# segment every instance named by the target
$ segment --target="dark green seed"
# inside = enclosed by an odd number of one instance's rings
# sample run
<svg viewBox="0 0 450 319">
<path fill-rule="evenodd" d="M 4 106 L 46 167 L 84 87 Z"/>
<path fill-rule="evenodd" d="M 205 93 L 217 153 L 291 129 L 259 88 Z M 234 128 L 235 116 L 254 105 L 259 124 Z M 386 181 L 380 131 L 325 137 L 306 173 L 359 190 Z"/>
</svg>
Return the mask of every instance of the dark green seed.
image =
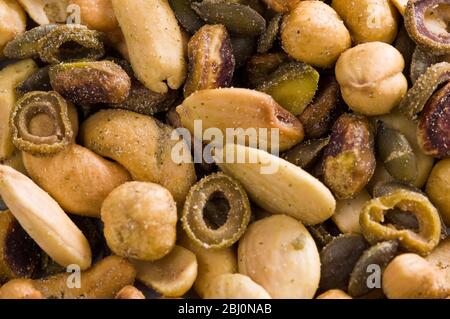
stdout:
<svg viewBox="0 0 450 319">
<path fill-rule="evenodd" d="M 266 30 L 262 33 L 258 40 L 257 48 L 257 52 L 260 53 L 265 53 L 269 51 L 273 46 L 276 39 L 278 35 L 282 18 L 282 14 L 278 14 L 270 20 Z"/>
<path fill-rule="evenodd" d="M 244 65 L 250 57 L 254 54 L 256 45 L 256 40 L 251 37 L 231 37 L 231 42 L 233 51 L 233 55 L 235 59 L 235 65 L 236 69 Z"/>
<path fill-rule="evenodd" d="M 293 148 L 282 155 L 282 158 L 304 169 L 309 169 L 319 159 L 329 142 L 329 138 L 325 138 L 321 139 L 313 140 L 308 140 L 301 143 Z"/>
<path fill-rule="evenodd" d="M 178 21 L 185 30 L 192 34 L 196 32 L 200 27 L 204 25 L 204 22 L 196 13 L 191 7 L 192 0 L 169 0 L 169 3 Z"/>
</svg>

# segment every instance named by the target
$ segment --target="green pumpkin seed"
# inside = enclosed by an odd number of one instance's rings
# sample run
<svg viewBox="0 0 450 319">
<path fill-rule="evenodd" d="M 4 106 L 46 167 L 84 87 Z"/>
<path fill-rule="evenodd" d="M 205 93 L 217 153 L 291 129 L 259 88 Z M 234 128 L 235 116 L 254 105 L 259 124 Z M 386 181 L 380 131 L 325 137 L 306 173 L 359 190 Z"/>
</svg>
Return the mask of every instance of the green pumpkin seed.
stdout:
<svg viewBox="0 0 450 319">
<path fill-rule="evenodd" d="M 254 54 L 256 45 L 256 40 L 251 37 L 238 37 L 234 36 L 236 37 L 231 37 L 231 42 L 233 53 L 235 60 L 235 69 L 242 67 L 253 54 Z"/>
<path fill-rule="evenodd" d="M 198 29 L 204 25 L 204 22 L 196 13 L 191 7 L 192 0 L 168 0 L 169 3 L 178 21 L 185 30 L 191 34 L 195 33 Z"/>
<path fill-rule="evenodd" d="M 249 6 L 238 3 L 233 3 L 228 1 L 218 0 L 203 0 L 205 1 L 192 3 L 192 7 L 199 16 L 209 24 L 221 24 L 225 25 L 229 32 L 241 35 L 250 36 L 256 36 L 261 34 L 266 28 L 266 21 L 260 14 Z"/>
<path fill-rule="evenodd" d="M 270 20 L 268 25 L 266 29 L 261 35 L 258 40 L 257 48 L 257 52 L 260 53 L 265 53 L 269 51 L 273 46 L 276 39 L 278 35 L 282 18 L 282 14 L 277 14 Z"/>
<path fill-rule="evenodd" d="M 248 62 L 246 68 L 246 76 L 248 83 L 251 88 L 255 88 L 260 85 L 267 80 L 268 76 L 276 70 L 280 65 L 289 60 L 289 57 L 285 54 L 281 52 L 275 53 L 258 54 L 252 57 Z"/>
<path fill-rule="evenodd" d="M 323 152 L 323 151 L 328 144 L 330 139 L 328 138 L 324 138 L 322 139 L 312 140 L 308 140 L 301 143 L 293 148 L 282 155 L 282 158 L 304 169 L 309 169 L 319 159 Z"/>
</svg>

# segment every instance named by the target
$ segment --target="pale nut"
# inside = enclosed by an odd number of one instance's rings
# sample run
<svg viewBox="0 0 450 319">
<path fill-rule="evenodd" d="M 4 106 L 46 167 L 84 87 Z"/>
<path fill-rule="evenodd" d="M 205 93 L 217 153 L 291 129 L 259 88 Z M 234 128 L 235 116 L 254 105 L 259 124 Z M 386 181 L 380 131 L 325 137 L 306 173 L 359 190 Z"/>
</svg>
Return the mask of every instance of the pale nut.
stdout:
<svg viewBox="0 0 450 319">
<path fill-rule="evenodd" d="M 0 165 L 0 194 L 13 215 L 19 222 L 24 229 L 50 257 L 62 266 L 67 266 L 72 264 L 76 264 L 83 270 L 88 268 L 91 264 L 91 250 L 88 242 L 86 238 L 53 198 L 40 188 L 30 179 L 24 175 L 7 166 Z"/>
<path fill-rule="evenodd" d="M 380 42 L 368 42 L 370 43 L 361 44 L 346 51 L 339 57 L 335 67 L 336 78 L 340 86 L 343 99 L 353 111 L 359 113 L 370 116 L 386 114 L 399 104 L 406 93 L 408 86 L 406 78 L 402 73 L 405 65 L 403 57 L 398 50 L 388 44 Z"/>
<path fill-rule="evenodd" d="M 0 291 L 0 299 L 42 299 L 43 297 L 40 291 L 34 288 L 32 280 L 28 279 L 14 279 L 1 286 Z"/>
<path fill-rule="evenodd" d="M 207 290 L 204 297 L 206 299 L 272 299 L 264 288 L 257 284 L 249 277 L 241 274 L 224 274 L 216 277 Z"/>
<path fill-rule="evenodd" d="M 145 299 L 145 297 L 141 291 L 135 287 L 130 285 L 128 285 L 124 287 L 116 294 L 115 299 Z"/>
<path fill-rule="evenodd" d="M 323 293 L 316 297 L 316 299 L 352 299 L 352 297 L 350 296 L 345 292 L 339 289 L 331 289 Z"/>
</svg>

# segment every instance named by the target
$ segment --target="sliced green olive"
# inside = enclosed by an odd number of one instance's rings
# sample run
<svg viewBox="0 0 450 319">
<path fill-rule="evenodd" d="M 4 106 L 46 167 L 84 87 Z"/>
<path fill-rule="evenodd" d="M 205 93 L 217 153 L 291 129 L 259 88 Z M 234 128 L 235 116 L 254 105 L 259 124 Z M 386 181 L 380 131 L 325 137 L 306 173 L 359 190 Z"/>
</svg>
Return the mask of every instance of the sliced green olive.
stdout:
<svg viewBox="0 0 450 319">
<path fill-rule="evenodd" d="M 16 87 L 16 92 L 18 96 L 22 96 L 26 93 L 34 91 L 48 91 L 53 90 L 50 83 L 49 70 L 49 65 L 40 69 L 25 80 Z"/>
<path fill-rule="evenodd" d="M 348 288 L 349 294 L 353 297 L 360 297 L 369 293 L 374 288 L 369 288 L 368 281 L 369 277 L 374 271 L 369 268 L 374 265 L 378 267 L 382 273 L 388 264 L 396 255 L 398 247 L 398 241 L 386 241 L 377 244 L 366 250 L 358 260 L 351 273 Z"/>
<path fill-rule="evenodd" d="M 9 58 L 14 59 L 18 59 L 35 58 L 39 56 L 38 51 L 38 42 L 41 38 L 45 37 L 48 33 L 58 26 L 55 24 L 49 24 L 36 27 L 19 35 L 13 40 L 6 45 L 4 49 L 4 55 Z"/>
<path fill-rule="evenodd" d="M 127 73 L 118 65 L 110 61 L 95 61 L 93 62 L 80 62 L 64 63 L 52 66 L 49 72 L 51 84 L 54 90 L 58 92 L 63 96 L 73 102 L 79 104 L 114 103 L 122 103 L 128 96 L 131 85 L 131 81 Z"/>
<path fill-rule="evenodd" d="M 261 53 L 265 53 L 269 51 L 273 46 L 277 38 L 279 31 L 281 22 L 283 15 L 281 14 L 276 14 L 269 22 L 269 23 L 266 29 L 261 35 L 258 40 L 257 47 L 257 52 L 261 54 Z"/>
<path fill-rule="evenodd" d="M 407 182 L 412 182 L 416 180 L 417 176 L 417 172 L 416 157 L 410 144 L 406 137 L 397 130 L 386 127 L 382 124 L 380 124 L 377 134 L 377 149 L 379 157 L 384 164 L 389 174 L 400 181 Z"/>
<path fill-rule="evenodd" d="M 338 289 L 346 289 L 348 285 L 350 277 L 355 265 L 363 253 L 369 246 L 363 236 L 356 234 L 344 234 L 334 239 L 324 247 L 320 253 L 321 267 L 321 273 L 319 286 L 321 290 Z"/>
<path fill-rule="evenodd" d="M 392 192 L 387 195 L 375 198 L 367 203 L 360 214 L 360 223 L 362 231 L 366 239 L 373 244 L 381 241 L 390 240 L 399 240 L 400 246 L 406 250 L 423 255 L 427 255 L 439 243 L 441 232 L 441 222 L 438 211 L 432 204 L 427 197 L 417 192 L 404 189 L 399 189 Z M 385 214 L 390 210 L 396 208 L 416 215 L 419 225 L 419 230 L 416 232 L 410 229 L 397 229 L 391 226 L 383 224 Z"/>
<path fill-rule="evenodd" d="M 319 159 L 323 152 L 323 151 L 328 144 L 330 139 L 328 138 L 322 138 L 324 139 L 310 140 L 304 141 L 288 151 L 282 155 L 282 158 L 304 169 L 308 169 Z"/>
<path fill-rule="evenodd" d="M 230 2 L 231 1 L 217 0 L 204 0 L 201 2 L 193 2 L 192 7 L 199 16 L 209 24 L 224 24 L 229 32 L 246 36 L 256 36 L 262 33 L 266 27 L 266 21 L 258 12 L 249 6 L 243 4 Z"/>
<path fill-rule="evenodd" d="M 63 150 L 72 140 L 74 134 L 69 117 L 68 105 L 64 98 L 56 92 L 52 91 L 48 92 L 34 91 L 35 92 L 26 93 L 16 104 L 11 115 L 10 122 L 12 138 L 14 145 L 20 150 L 38 156 L 46 156 L 55 154 Z M 36 121 L 47 124 L 44 130 L 36 129 Z"/>
<path fill-rule="evenodd" d="M 318 87 L 319 78 L 319 74 L 315 69 L 308 65 L 300 62 L 293 62 L 282 65 L 270 75 L 269 79 L 260 86 L 257 89 L 270 95 L 283 107 L 294 115 L 298 115 L 302 113 L 306 107 L 313 99 Z"/>
<path fill-rule="evenodd" d="M 196 13 L 191 7 L 192 0 L 168 0 L 169 3 L 178 21 L 185 30 L 192 34 L 194 33 L 204 25 L 204 22 Z"/>
<path fill-rule="evenodd" d="M 275 71 L 278 67 L 289 59 L 287 55 L 281 52 L 275 53 L 258 54 L 252 57 L 248 62 L 246 67 L 246 71 L 247 75 L 246 77 L 251 88 L 255 88 L 262 84 L 263 82 L 267 80 L 268 76 Z"/>
<path fill-rule="evenodd" d="M 251 213 L 250 204 L 246 193 L 240 183 L 228 176 L 222 173 L 217 173 L 206 177 L 201 180 L 196 184 L 190 190 L 183 208 L 182 225 L 188 236 L 195 242 L 203 247 L 210 249 L 217 249 L 231 246 L 242 236 L 246 229 L 250 220 Z"/>
<path fill-rule="evenodd" d="M 56 64 L 62 62 L 81 60 L 94 60 L 100 58 L 104 55 L 103 34 L 94 30 L 90 30 L 85 26 L 73 24 L 67 24 L 65 25 L 58 25 L 58 27 L 54 28 L 44 37 L 39 40 L 37 44 L 39 55 L 42 61 L 52 64 Z"/>
</svg>

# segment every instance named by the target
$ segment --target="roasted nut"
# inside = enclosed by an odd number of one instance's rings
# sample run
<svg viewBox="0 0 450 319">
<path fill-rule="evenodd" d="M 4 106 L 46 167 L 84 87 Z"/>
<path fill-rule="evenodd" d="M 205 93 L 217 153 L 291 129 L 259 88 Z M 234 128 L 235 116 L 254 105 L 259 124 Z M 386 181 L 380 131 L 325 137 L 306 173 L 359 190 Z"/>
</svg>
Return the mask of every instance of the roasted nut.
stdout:
<svg viewBox="0 0 450 319">
<path fill-rule="evenodd" d="M 50 66 L 42 67 L 23 81 L 15 88 L 17 96 L 21 97 L 27 93 L 35 91 L 45 91 L 43 92 L 51 91 L 52 89 L 50 82 L 49 72 Z"/>
<path fill-rule="evenodd" d="M 15 146 L 22 151 L 38 156 L 47 156 L 56 154 L 64 149 L 73 141 L 78 125 L 72 127 L 70 114 L 74 112 L 74 106 L 65 101 L 57 92 L 52 91 L 48 92 L 35 91 L 26 94 L 17 102 L 10 116 L 10 127 L 12 139 Z"/>
<path fill-rule="evenodd" d="M 67 24 L 63 25 L 59 25 L 48 32 L 47 35 L 38 40 L 38 53 L 42 61 L 53 64 L 57 64 L 64 61 L 72 61 L 86 59 L 96 59 L 102 57 L 104 54 L 104 48 L 102 40 L 102 34 L 97 31 L 87 29 L 85 26 L 74 24 Z"/>
<path fill-rule="evenodd" d="M 11 113 L 13 111 L 16 100 L 16 96 L 15 87 L 27 78 L 37 70 L 37 66 L 33 60 L 29 59 L 27 60 L 19 61 L 0 70 L 0 150 L 0 161 L 3 161 L 13 155 L 15 147 L 12 141 L 9 122 Z"/>
<path fill-rule="evenodd" d="M 145 297 L 141 291 L 133 286 L 129 285 L 124 287 L 116 294 L 115 299 L 145 299 Z"/>
<path fill-rule="evenodd" d="M 101 210 L 101 217 L 104 224 L 104 234 L 108 245 L 114 253 L 120 256 L 142 260 L 153 261 L 161 258 L 168 254 L 174 246 L 176 237 L 176 230 L 177 214 L 176 205 L 169 191 L 162 187 L 156 184 L 143 182 L 128 182 L 118 187 L 110 193 L 103 203 Z"/>
<path fill-rule="evenodd" d="M 320 1 L 301 1 L 283 19 L 281 30 L 281 37 L 284 50 L 291 56 L 297 60 L 319 67 L 326 68 L 332 67 L 338 58 L 340 54 L 351 46 L 351 40 L 350 35 L 343 22 L 336 12 L 332 8 Z"/>
<path fill-rule="evenodd" d="M 41 292 L 44 298 L 51 299 L 113 299 L 119 291 L 124 287 L 134 283 L 136 272 L 132 264 L 125 259 L 115 256 L 109 256 L 95 264 L 94 266 L 80 274 L 80 286 L 71 288 L 67 284 L 71 273 L 65 273 L 59 274 L 43 279 L 32 281 L 34 288 Z"/>
<path fill-rule="evenodd" d="M 282 155 L 282 158 L 286 160 L 291 163 L 296 165 L 303 169 L 309 169 L 318 159 L 322 154 L 325 148 L 329 143 L 329 138 L 323 138 L 325 139 L 312 140 L 308 140 L 301 143 L 297 145 Z"/>
<path fill-rule="evenodd" d="M 336 204 L 336 210 L 332 217 L 332 219 L 336 225 L 343 234 L 357 233 L 360 234 L 361 230 L 359 222 L 359 216 L 362 209 L 369 200 L 371 200 L 371 197 L 366 190 L 363 190 L 353 198 L 348 199 L 338 200 Z"/>
<path fill-rule="evenodd" d="M 417 192 L 404 189 L 398 189 L 386 195 L 374 199 L 368 202 L 362 210 L 360 216 L 360 222 L 362 231 L 365 237 L 369 242 L 374 243 L 386 240 L 399 240 L 401 247 L 409 251 L 416 252 L 420 254 L 427 255 L 439 243 L 441 232 L 441 221 L 438 212 L 428 199 L 427 197 Z M 415 215 L 419 223 L 419 231 L 408 229 L 397 229 L 392 226 L 382 224 L 386 210 L 397 208 L 401 210 Z"/>
<path fill-rule="evenodd" d="M 181 30 L 174 15 L 172 10 L 166 0 L 112 0 L 113 9 L 125 37 L 132 66 L 137 78 L 148 88 L 158 93 L 163 93 L 167 92 L 168 88 L 174 89 L 178 89 L 184 82 L 186 74 L 186 62 L 184 58 L 184 51 Z"/>
<path fill-rule="evenodd" d="M 393 5 L 397 8 L 399 12 L 403 15 L 405 14 L 406 8 L 408 1 L 409 0 L 390 0 Z"/>
<path fill-rule="evenodd" d="M 370 116 L 385 114 L 389 113 L 393 108 L 399 104 L 406 92 L 408 87 L 407 81 L 402 72 L 404 68 L 404 60 L 401 54 L 393 47 L 385 43 L 379 42 L 372 42 L 361 44 L 346 51 L 340 56 L 335 68 L 336 78 L 340 86 L 343 99 L 353 111 Z"/>
<path fill-rule="evenodd" d="M 374 288 L 369 288 L 368 283 L 368 278 L 371 273 L 369 266 L 374 265 L 379 267 L 380 271 L 384 271 L 389 262 L 394 258 L 398 247 L 398 242 L 394 241 L 385 241 L 387 242 L 382 242 L 375 245 L 366 250 L 358 260 L 351 273 L 348 288 L 349 294 L 354 297 L 360 297 L 369 293 Z"/>
<path fill-rule="evenodd" d="M 330 289 L 315 298 L 318 299 L 352 299 L 348 294 L 343 291 L 339 289 Z"/>
<path fill-rule="evenodd" d="M 318 90 L 313 100 L 298 117 L 304 126 L 305 134 L 308 138 L 315 139 L 319 138 L 327 134 L 331 129 L 333 124 L 343 112 L 343 109 L 340 104 L 340 95 L 339 86 L 334 77 L 330 76 L 320 78 Z"/>
<path fill-rule="evenodd" d="M 231 274 L 237 272 L 237 261 L 236 254 L 233 248 L 226 248 L 215 250 L 207 249 L 196 244 L 183 232 L 181 232 L 180 245 L 190 250 L 196 255 L 198 266 L 197 276 L 193 287 L 200 297 L 204 298 L 209 286 L 215 282 L 215 277 L 222 274 Z"/>
<path fill-rule="evenodd" d="M 160 260 L 150 262 L 146 261 L 131 261 L 137 270 L 137 279 L 156 291 L 165 297 L 181 297 L 192 287 L 197 276 L 197 270 L 198 266 L 196 256 L 189 250 L 179 246 L 174 246 L 171 252 Z"/>
<path fill-rule="evenodd" d="M 285 13 L 289 11 L 294 9 L 298 2 L 303 1 L 301 0 L 263 0 L 267 5 L 269 8 L 277 12 Z"/>
<path fill-rule="evenodd" d="M 20 225 L 11 214 L 9 211 L 2 211 L 0 214 L 0 283 L 13 278 L 30 278 L 35 272 L 40 264 L 41 251 L 34 241 L 30 238 Z"/>
<path fill-rule="evenodd" d="M 122 103 L 128 96 L 131 85 L 131 80 L 125 71 L 118 65 L 110 61 L 100 61 L 98 62 L 80 62 L 59 64 L 51 67 L 49 71 L 50 81 L 53 89 L 69 100 L 77 104 L 115 103 Z"/>
<path fill-rule="evenodd" d="M 0 299 L 42 299 L 43 297 L 40 291 L 36 290 L 33 286 L 32 280 L 28 279 L 15 279 L 10 281 L 4 285 L 0 289 Z"/>
<path fill-rule="evenodd" d="M 209 285 L 204 297 L 206 299 L 271 299 L 270 295 L 266 292 L 264 288 L 257 284 L 249 277 L 241 274 L 223 274 L 216 277 L 213 282 Z"/>
<path fill-rule="evenodd" d="M 275 53 L 271 53 L 255 55 L 249 60 L 246 67 L 247 79 L 250 85 L 250 87 L 254 88 L 262 84 L 268 77 L 272 73 L 279 67 L 282 63 L 287 62 L 288 58 L 286 54 L 279 52 Z"/>
<path fill-rule="evenodd" d="M 318 87 L 319 77 L 319 73 L 313 68 L 307 64 L 296 62 L 290 62 L 292 63 L 283 64 L 269 76 L 268 80 L 263 82 L 257 89 L 270 95 L 284 108 L 294 115 L 298 115 L 302 113 L 306 107 L 312 100 Z"/>
<path fill-rule="evenodd" d="M 450 36 L 447 29 L 448 17 L 448 2 L 444 0 L 413 0 L 408 2 L 404 16 L 405 20 L 405 25 L 411 37 L 419 46 L 432 53 L 437 55 L 450 53 Z"/>
<path fill-rule="evenodd" d="M 257 48 L 257 52 L 260 53 L 265 53 L 269 51 L 273 46 L 275 41 L 276 41 L 279 31 L 281 23 L 282 18 L 282 14 L 277 14 L 270 20 L 268 25 L 265 31 L 261 35 L 258 39 Z"/>
<path fill-rule="evenodd" d="M 248 276 L 267 291 L 272 298 L 304 298 L 309 299 L 313 298 L 318 287 L 320 276 L 320 263 L 319 254 L 313 239 L 307 230 L 300 222 L 286 215 L 274 215 L 251 224 L 238 246 L 238 265 L 240 273 Z"/>
<path fill-rule="evenodd" d="M 426 257 L 426 260 L 440 271 L 444 277 L 444 280 L 448 288 L 450 288 L 450 238 L 441 241 L 437 247 Z M 447 295 L 450 296 L 450 293 Z"/>
<path fill-rule="evenodd" d="M 273 147 L 271 133 L 267 133 L 273 129 L 279 129 L 279 147 L 280 151 L 288 149 L 302 141 L 303 137 L 303 129 L 300 122 L 290 113 L 277 104 L 270 95 L 257 91 L 239 88 L 223 88 L 198 91 L 185 99 L 181 105 L 177 107 L 177 112 L 180 116 L 183 126 L 194 134 L 195 120 L 202 120 L 203 131 L 209 128 L 217 128 L 221 130 L 225 137 L 227 128 L 240 128 L 248 131 L 247 129 L 255 131 L 256 141 L 249 139 L 253 136 L 245 136 L 246 133 L 238 130 L 234 133 L 242 143 L 248 144 L 255 143 L 255 147 L 258 145 L 266 145 L 267 149 Z"/>
<path fill-rule="evenodd" d="M 415 254 L 402 254 L 392 260 L 384 271 L 382 280 L 383 290 L 387 297 L 391 299 L 445 298 L 449 292 L 448 286 L 443 283 L 443 277 L 441 272 L 423 258 Z"/>
<path fill-rule="evenodd" d="M 14 0 L 1 0 L 0 3 L 0 60 L 3 56 L 3 50 L 6 44 L 12 40 L 18 35 L 26 31 L 26 15 L 21 6 Z"/>
<path fill-rule="evenodd" d="M 217 173 L 205 177 L 192 187 L 186 199 L 183 210 L 182 223 L 184 229 L 187 234 L 196 244 L 208 249 L 218 249 L 232 246 L 244 233 L 250 220 L 251 211 L 249 201 L 245 191 L 238 181 L 222 173 Z M 212 209 L 207 206 L 214 205 Z"/>
<path fill-rule="evenodd" d="M 450 134 L 448 134 L 450 127 L 450 106 L 448 102 L 448 99 L 450 95 L 450 83 L 447 83 L 446 85 L 433 94 L 426 104 L 422 112 L 419 117 L 417 136 L 418 142 L 425 154 L 439 158 L 445 158 L 450 157 Z"/>
<path fill-rule="evenodd" d="M 59 264 L 65 266 L 76 264 L 83 270 L 88 268 L 91 264 L 91 251 L 87 239 L 60 207 L 50 196 L 26 176 L 9 167 L 0 165 L 0 195 L 7 205 L 11 212 L 25 230 L 47 254 Z"/>
<path fill-rule="evenodd" d="M 188 76 L 184 88 L 184 96 L 187 97 L 198 90 L 207 89 L 212 89 L 222 87 L 228 87 L 231 83 L 235 66 L 235 62 L 232 50 L 231 42 L 226 29 L 223 25 L 205 25 L 196 32 L 189 41 L 188 46 L 189 68 Z"/>
<path fill-rule="evenodd" d="M 100 217 L 101 206 L 104 200 L 113 189 L 130 180 L 130 175 L 124 168 L 116 163 L 104 159 L 88 149 L 78 145 L 71 145 L 65 150 L 51 157 L 36 157 L 25 152 L 22 154 L 25 167 L 29 175 L 37 184 L 51 195 L 61 206 L 65 210 L 71 213 L 87 216 Z"/>
<path fill-rule="evenodd" d="M 450 159 L 446 159 L 437 163 L 432 170 L 427 183 L 426 188 L 426 192 L 430 199 L 438 209 L 447 227 L 450 227 L 450 185 L 448 181 L 450 180 Z"/>
<path fill-rule="evenodd" d="M 40 39 L 44 37 L 52 30 L 58 26 L 54 24 L 47 24 L 42 26 L 36 27 L 17 36 L 11 41 L 6 45 L 3 51 L 5 56 L 12 59 L 36 58 L 39 57 L 38 49 L 39 49 L 38 43 Z"/>
<path fill-rule="evenodd" d="M 198 15 L 209 24 L 223 24 L 232 33 L 248 36 L 255 36 L 260 34 L 266 29 L 266 21 L 258 12 L 249 6 L 235 2 L 216 0 L 204 0 L 201 2 L 193 2 L 191 6 Z"/>
<path fill-rule="evenodd" d="M 403 134 L 396 130 L 388 128 L 381 124 L 378 129 L 376 142 L 377 148 L 377 153 L 380 159 L 384 164 L 389 174 L 398 180 L 404 182 L 414 182 L 417 178 L 417 170 L 416 157 L 408 140 Z"/>
<path fill-rule="evenodd" d="M 326 290 L 338 288 L 341 289 L 346 289 L 350 278 L 351 273 L 358 260 L 363 253 L 369 246 L 362 236 L 357 234 L 346 234 L 337 237 L 322 249 L 320 253 L 321 266 L 320 285 L 321 289 Z"/>
<path fill-rule="evenodd" d="M 330 218 L 335 209 L 335 200 L 330 191 L 318 180 L 297 166 L 264 151 L 239 145 L 227 144 L 224 149 L 224 155 L 234 160 L 224 162 L 222 157 L 216 157 L 218 164 L 222 171 L 238 180 L 243 185 L 252 201 L 269 212 L 275 214 L 285 214 L 293 217 L 308 225 L 318 224 Z M 236 161 L 236 159 L 248 159 L 244 163 Z"/>
<path fill-rule="evenodd" d="M 332 0 L 332 6 L 343 20 L 349 30 L 354 42 L 358 44 L 366 42 L 370 42 L 379 41 L 388 43 L 392 43 L 397 35 L 398 21 L 398 15 L 392 3 L 388 0 Z"/>
<path fill-rule="evenodd" d="M 80 137 L 83 145 L 100 155 L 114 160 L 123 165 L 130 173 L 134 180 L 157 183 L 168 189 L 180 207 L 184 202 L 190 187 L 196 180 L 194 166 L 191 161 L 179 164 L 174 162 L 171 157 L 172 149 L 177 142 L 171 139 L 172 129 L 168 126 L 157 122 L 154 118 L 123 110 L 102 110 L 87 119 L 82 125 Z M 189 149 L 185 144 L 177 144 L 183 147 L 183 154 L 191 155 Z"/>
<path fill-rule="evenodd" d="M 178 21 L 185 30 L 192 34 L 193 34 L 204 25 L 204 22 L 196 13 L 191 7 L 191 0 L 168 0 L 169 3 Z"/>
<path fill-rule="evenodd" d="M 323 165 L 323 176 L 325 184 L 330 188 L 338 199 L 345 199 L 353 197 L 365 187 L 374 173 L 376 162 L 374 151 L 374 141 L 372 129 L 369 123 L 365 117 L 361 115 L 351 114 L 343 114 L 335 123 L 333 127 L 330 142 L 325 150 Z"/>
<path fill-rule="evenodd" d="M 80 8 L 80 12 L 81 24 L 85 25 L 91 29 L 100 31 L 105 32 L 112 31 L 116 30 L 119 26 L 112 7 L 111 0 L 69 0 L 69 5 L 76 5 Z"/>
</svg>

